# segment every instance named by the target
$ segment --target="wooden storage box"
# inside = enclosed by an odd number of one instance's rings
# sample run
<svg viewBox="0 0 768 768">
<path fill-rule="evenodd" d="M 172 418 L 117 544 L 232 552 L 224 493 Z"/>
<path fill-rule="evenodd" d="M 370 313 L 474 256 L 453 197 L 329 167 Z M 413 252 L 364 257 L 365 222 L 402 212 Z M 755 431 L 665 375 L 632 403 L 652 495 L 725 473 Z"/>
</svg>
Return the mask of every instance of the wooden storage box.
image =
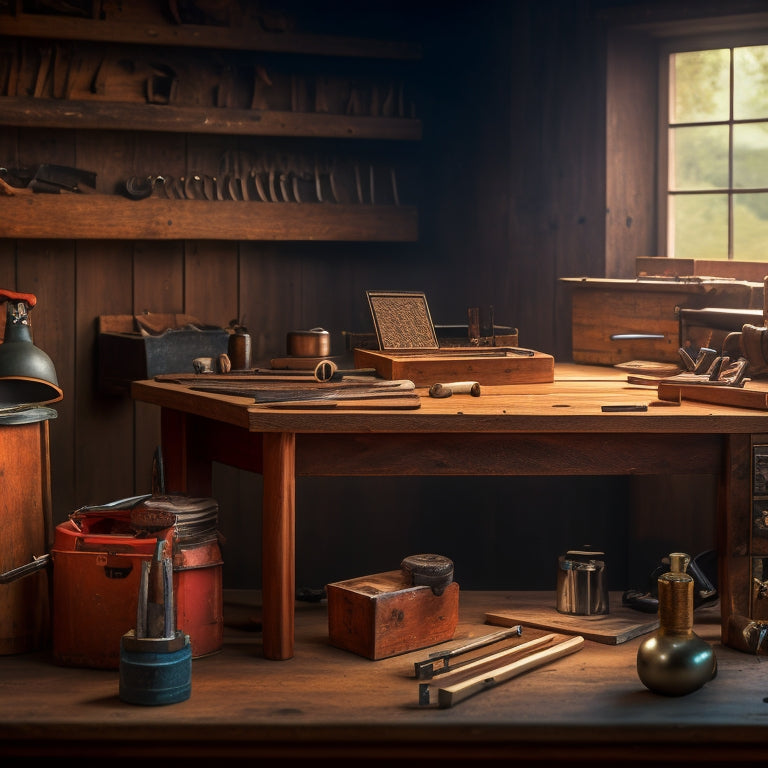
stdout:
<svg viewBox="0 0 768 768">
<path fill-rule="evenodd" d="M 572 287 L 572 362 L 605 365 L 613 365 L 633 360 L 643 360 L 678 363 L 680 342 L 680 308 L 723 307 L 745 309 L 763 309 L 763 284 L 722 279 L 672 277 L 617 280 L 593 278 L 560 278 Z M 635 334 L 640 338 L 627 338 Z"/>
<path fill-rule="evenodd" d="M 416 386 L 430 386 L 436 383 L 463 380 L 477 381 L 482 385 L 499 385 L 523 383 L 548 383 L 554 380 L 554 356 L 534 351 L 531 356 L 512 353 L 506 347 L 456 347 L 436 350 L 371 350 L 355 348 L 354 353 L 355 368 L 374 368 L 379 376 L 391 380 L 412 380 Z"/>
<path fill-rule="evenodd" d="M 402 570 L 395 570 L 326 585 L 330 642 L 334 646 L 374 660 L 381 659 L 405 653 L 447 641 L 453 638 L 458 621 L 459 584 L 451 582 L 438 597 L 429 586 L 412 586 L 405 583 Z"/>
</svg>

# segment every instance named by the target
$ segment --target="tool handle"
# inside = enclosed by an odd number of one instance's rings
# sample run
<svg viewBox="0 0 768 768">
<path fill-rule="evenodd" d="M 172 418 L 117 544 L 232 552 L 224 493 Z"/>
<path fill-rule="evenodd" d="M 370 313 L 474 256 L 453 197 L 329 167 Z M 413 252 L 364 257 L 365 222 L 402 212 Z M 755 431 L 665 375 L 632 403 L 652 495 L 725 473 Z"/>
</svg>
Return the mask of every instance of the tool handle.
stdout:
<svg viewBox="0 0 768 768">
<path fill-rule="evenodd" d="M 513 636 L 520 636 L 522 633 L 522 626 L 518 624 L 514 627 L 502 629 L 480 637 L 459 647 L 447 650 L 437 651 L 429 654 L 429 659 L 434 660 L 453 657 L 484 646 L 490 645 Z"/>
<path fill-rule="evenodd" d="M 37 299 L 35 295 L 27 293 L 20 293 L 2 289 L 0 289 L 0 300 L 21 301 L 25 303 L 30 308 L 36 306 Z"/>
<path fill-rule="evenodd" d="M 551 634 L 514 646 L 504 649 L 495 653 L 483 655 L 464 663 L 458 662 L 454 667 L 450 667 L 446 658 L 444 669 L 430 670 L 431 674 L 416 675 L 418 679 L 426 679 L 440 675 L 441 677 L 439 682 L 443 688 L 450 684 L 450 680 L 459 677 L 466 679 L 467 673 L 472 670 L 487 669 L 493 664 L 507 660 L 514 656 L 518 656 L 526 654 L 533 650 L 549 644 L 555 639 L 556 634 Z"/>
<path fill-rule="evenodd" d="M 452 396 L 454 394 L 469 394 L 475 397 L 481 396 L 481 388 L 479 383 L 475 381 L 459 381 L 461 382 L 437 383 L 431 386 L 429 392 L 430 396 L 436 398 L 444 398 Z"/>
<path fill-rule="evenodd" d="M 337 364 L 330 360 L 324 359 L 317 363 L 314 369 L 314 377 L 316 381 L 321 382 L 331 381 L 338 370 Z"/>
</svg>

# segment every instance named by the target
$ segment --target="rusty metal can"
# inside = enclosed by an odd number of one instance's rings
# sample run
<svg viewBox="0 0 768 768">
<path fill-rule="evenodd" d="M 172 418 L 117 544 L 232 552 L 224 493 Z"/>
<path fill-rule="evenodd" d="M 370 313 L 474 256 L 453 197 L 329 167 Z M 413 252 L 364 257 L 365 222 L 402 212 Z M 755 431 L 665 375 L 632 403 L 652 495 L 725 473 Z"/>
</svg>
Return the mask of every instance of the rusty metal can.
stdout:
<svg viewBox="0 0 768 768">
<path fill-rule="evenodd" d="M 228 342 L 228 355 L 231 365 L 231 370 L 247 370 L 251 368 L 251 360 L 252 352 L 251 337 L 246 328 L 238 327 L 230 336 Z"/>
</svg>

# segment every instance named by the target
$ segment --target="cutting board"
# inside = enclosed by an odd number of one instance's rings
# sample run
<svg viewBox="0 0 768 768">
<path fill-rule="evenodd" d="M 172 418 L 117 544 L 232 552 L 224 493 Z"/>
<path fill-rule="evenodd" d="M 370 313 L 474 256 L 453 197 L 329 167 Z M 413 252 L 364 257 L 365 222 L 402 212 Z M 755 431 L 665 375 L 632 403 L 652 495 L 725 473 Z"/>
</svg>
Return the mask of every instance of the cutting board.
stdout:
<svg viewBox="0 0 768 768">
<path fill-rule="evenodd" d="M 569 634 L 582 635 L 586 639 L 610 645 L 617 645 L 639 636 L 653 632 L 659 625 L 658 616 L 637 611 L 622 606 L 622 592 L 610 592 L 609 597 L 609 613 L 604 615 L 576 616 L 559 613 L 556 609 L 556 595 L 554 591 L 536 593 L 512 594 L 508 605 L 500 606 L 498 610 L 486 613 L 485 618 L 487 623 L 500 626 L 512 626 L 519 624 L 526 626 Z"/>
</svg>

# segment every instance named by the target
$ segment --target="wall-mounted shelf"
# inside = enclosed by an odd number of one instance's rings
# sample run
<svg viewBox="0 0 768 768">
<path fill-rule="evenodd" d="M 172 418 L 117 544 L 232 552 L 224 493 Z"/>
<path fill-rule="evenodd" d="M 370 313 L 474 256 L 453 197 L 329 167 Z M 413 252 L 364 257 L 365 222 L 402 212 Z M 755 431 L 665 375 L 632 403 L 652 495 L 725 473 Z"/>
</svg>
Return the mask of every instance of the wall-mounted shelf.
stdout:
<svg viewBox="0 0 768 768">
<path fill-rule="evenodd" d="M 158 22 L 113 21 L 60 16 L 21 14 L 0 16 L 0 34 L 10 36 L 48 38 L 60 40 L 95 41 L 119 41 L 127 43 L 168 46 L 197 47 L 343 57 L 413 60 L 421 58 L 421 47 L 415 43 L 371 39 L 258 31 L 251 26 L 240 27 L 184 24 L 180 25 Z"/>
<path fill-rule="evenodd" d="M 0 198 L 0 237 L 15 238 L 98 239 L 177 239 L 242 240 L 413 242 L 418 241 L 418 211 L 414 207 L 296 203 L 264 203 L 245 201 L 170 200 L 151 198 L 135 201 L 117 196 L 61 193 L 57 194 L 26 194 Z"/>
<path fill-rule="evenodd" d="M 127 103 L 6 97 L 0 99 L 0 125 L 27 127 L 49 127 L 58 128 L 134 130 L 242 135 L 283 136 L 311 138 L 372 139 L 407 141 L 418 141 L 423 137 L 421 120 L 404 118 L 355 116 L 262 110 L 180 107 L 169 105 L 150 105 Z"/>
<path fill-rule="evenodd" d="M 255 3 L 177 4 L 159 0 L 134 0 L 130 3 L 27 4 L 17 0 L 0 15 L 0 36 L 10 43 L 0 64 L 0 129 L 54 129 L 62 142 L 93 146 L 87 162 L 100 173 L 97 194 L 16 194 L 0 197 L 0 238 L 245 240 L 418 242 L 418 162 L 410 150 L 422 140 L 422 121 L 417 118 L 418 88 L 411 88 L 412 63 L 422 57 L 420 44 L 385 38 L 387 23 L 380 24 L 373 10 L 349 15 L 340 35 L 327 35 L 312 0 L 303 12 L 268 10 Z M 315 188 L 320 188 L 326 164 L 337 168 L 330 191 L 292 195 L 297 202 L 259 202 L 249 194 L 187 199 L 177 194 L 134 201 L 115 193 L 117 179 L 156 175 L 157 153 L 144 169 L 142 157 L 110 154 L 110 143 L 98 135 L 108 131 L 143 132 L 148 142 L 164 146 L 155 134 L 176 134 L 186 153 L 188 134 L 215 135 L 224 139 L 188 141 L 193 150 L 173 167 L 178 178 L 201 174 L 237 177 L 242 183 L 255 168 L 305 177 L 314 162 Z M 38 150 L 26 140 L 23 155 L 33 163 L 49 163 L 44 145 Z M 11 151 L 0 162 L 10 167 L 17 161 Z"/>
</svg>

